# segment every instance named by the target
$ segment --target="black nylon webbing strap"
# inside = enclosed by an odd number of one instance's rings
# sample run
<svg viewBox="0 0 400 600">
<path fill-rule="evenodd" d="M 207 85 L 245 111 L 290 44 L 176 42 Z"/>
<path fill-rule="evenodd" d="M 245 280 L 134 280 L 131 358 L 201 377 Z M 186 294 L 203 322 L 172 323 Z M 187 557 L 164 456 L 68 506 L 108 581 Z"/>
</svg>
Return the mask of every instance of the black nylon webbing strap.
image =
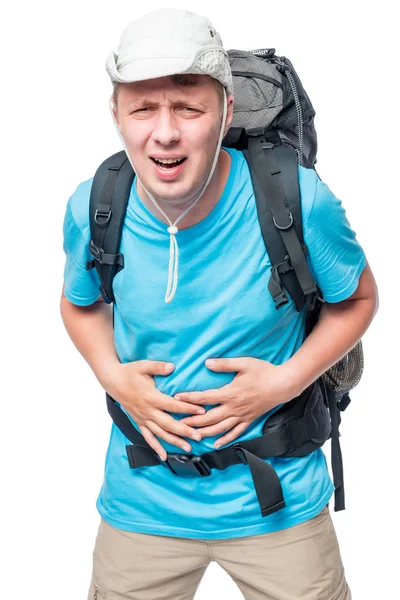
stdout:
<svg viewBox="0 0 400 600">
<path fill-rule="evenodd" d="M 283 288 L 282 283 L 282 276 L 291 271 L 293 268 L 288 258 L 283 261 L 274 265 L 272 269 L 270 278 L 268 284 L 268 289 L 273 298 L 275 302 L 276 308 L 279 308 L 283 304 L 287 303 L 287 296 Z"/>
<path fill-rule="evenodd" d="M 296 448 L 311 438 L 319 437 L 321 429 L 326 426 L 320 424 L 312 410 L 307 414 L 291 419 L 272 431 L 268 431 L 263 435 L 240 443 L 245 449 L 262 458 L 267 458 L 271 456 L 281 456 Z M 150 448 L 140 432 L 135 427 L 127 415 L 110 396 L 106 394 L 108 412 L 114 422 L 130 442 L 135 445 L 146 446 Z M 242 461 L 237 455 L 235 444 L 222 449 L 209 452 L 202 455 L 206 460 L 209 467 L 222 470 L 233 464 L 238 464 Z"/>
<path fill-rule="evenodd" d="M 240 444 L 248 450 L 261 456 L 278 456 L 285 453 L 289 448 L 290 444 L 289 433 L 289 428 L 286 426 L 262 436 L 248 440 Z M 113 399 L 106 393 L 107 408 L 111 418 L 127 439 L 134 445 L 147 446 L 150 448 L 142 435 L 135 427 L 127 415 Z M 212 468 L 216 468 L 222 470 L 233 464 L 238 464 L 242 462 L 241 458 L 238 456 L 234 446 L 231 446 L 217 451 L 214 451 L 201 455 L 207 459 L 207 464 Z"/>
<path fill-rule="evenodd" d="M 133 445 L 127 445 L 126 448 L 130 468 L 137 468 L 147 466 L 151 466 L 160 465 L 161 461 L 154 451 L 148 446 L 144 446 L 137 444 Z"/>
<path fill-rule="evenodd" d="M 279 510 L 285 506 L 281 484 L 276 473 L 269 463 L 265 462 L 250 452 L 252 446 L 256 447 L 259 437 L 236 446 L 235 445 L 219 451 L 215 451 L 201 455 L 201 459 L 210 468 L 226 469 L 233 464 L 247 463 L 250 469 L 262 516 L 266 516 Z M 122 432 L 133 444 L 126 447 L 129 464 L 132 469 L 146 466 L 154 466 L 162 464 L 158 456 L 136 429 L 128 417 L 110 396 L 106 394 L 108 410 L 114 422 Z M 274 451 L 283 451 L 282 438 L 281 433 L 277 431 L 270 435 L 261 436 L 265 438 L 269 437 Z"/>
<path fill-rule="evenodd" d="M 92 241 L 89 244 L 89 251 L 99 265 L 107 265 L 111 266 L 118 265 L 123 266 L 124 262 L 121 254 L 106 254 L 102 248 L 97 248 Z"/>
<path fill-rule="evenodd" d="M 94 211 L 93 222 L 91 225 L 92 238 L 96 237 L 96 246 L 100 252 L 104 251 L 106 237 L 110 223 L 112 214 L 112 203 L 114 187 L 119 173 L 119 169 L 108 170 L 103 186 L 101 190 L 101 194 L 97 208 L 93 206 L 92 210 Z M 108 275 L 110 270 L 107 263 L 95 261 L 95 265 L 97 270 L 102 284 L 100 288 L 102 295 L 105 300 L 112 299 L 107 290 Z M 98 212 L 108 216 L 105 218 L 99 218 Z M 94 230 L 96 233 L 94 236 Z"/>
<path fill-rule="evenodd" d="M 329 384 L 325 383 L 326 392 L 328 399 L 330 413 L 332 425 L 331 440 L 331 461 L 333 480 L 335 491 L 334 497 L 335 501 L 334 509 L 336 512 L 345 509 L 344 476 L 342 455 L 339 436 L 340 414 L 335 395 Z"/>
<path fill-rule="evenodd" d="M 145 440 L 140 432 L 136 429 L 131 421 L 127 415 L 119 406 L 110 395 L 106 393 L 106 397 L 107 407 L 109 413 L 111 417 L 114 422 L 124 435 L 126 437 L 134 444 L 150 447 Z"/>
<path fill-rule="evenodd" d="M 175 464 L 168 465 L 174 473 L 179 474 L 176 470 L 176 459 L 181 457 L 190 461 L 190 456 L 200 460 L 205 466 L 209 474 L 213 468 L 223 470 L 235 464 L 245 463 L 249 466 L 262 515 L 266 516 L 281 509 L 285 506 L 281 485 L 278 477 L 272 466 L 264 460 L 273 456 L 281 456 L 296 449 L 305 441 L 320 436 L 320 426 L 313 411 L 298 418 L 293 418 L 274 430 L 267 431 L 264 435 L 217 450 L 205 453 L 199 456 L 184 454 L 168 455 L 167 463 L 174 458 Z M 147 443 L 142 435 L 135 427 L 127 415 L 115 401 L 107 394 L 107 408 L 114 422 L 132 444 L 126 446 L 127 454 L 130 467 L 134 469 L 141 467 L 159 466 L 163 464 L 156 453 Z M 199 476 L 197 470 L 193 468 L 193 473 Z"/>
<path fill-rule="evenodd" d="M 244 458 L 250 469 L 262 516 L 264 517 L 274 513 L 286 506 L 280 481 L 275 471 L 271 465 L 239 445 L 238 449 Z"/>
<path fill-rule="evenodd" d="M 273 222 L 280 234 L 304 297 L 317 292 L 317 287 L 311 276 L 303 249 L 296 233 L 294 225 L 294 218 L 289 208 L 284 188 L 282 183 L 281 168 L 277 160 L 275 149 L 269 144 L 263 144 L 260 137 L 249 138 L 249 155 L 253 168 L 254 177 L 258 182 L 258 186 L 263 189 L 268 206 L 272 214 Z M 305 297 L 302 302 L 304 306 Z"/>
<path fill-rule="evenodd" d="M 106 302 L 114 302 L 114 298 L 112 285 L 114 277 L 124 266 L 123 256 L 119 251 L 124 220 L 134 175 L 132 168 L 125 152 L 121 151 L 105 160 L 97 170 L 92 185 L 90 200 L 90 222 L 91 236 L 90 251 L 95 261 L 88 261 L 87 268 L 96 267 L 101 282 L 100 291 Z"/>
<path fill-rule="evenodd" d="M 243 149 L 243 153 L 248 163 L 255 195 L 255 199 L 260 226 L 263 239 L 267 252 L 272 264 L 275 265 L 285 260 L 287 252 L 279 232 L 274 225 L 268 199 L 262 175 L 261 179 L 257 176 L 252 156 L 248 149 Z M 282 281 L 295 302 L 296 308 L 299 311 L 304 307 L 304 296 L 300 287 L 293 269 L 282 277 Z"/>
</svg>

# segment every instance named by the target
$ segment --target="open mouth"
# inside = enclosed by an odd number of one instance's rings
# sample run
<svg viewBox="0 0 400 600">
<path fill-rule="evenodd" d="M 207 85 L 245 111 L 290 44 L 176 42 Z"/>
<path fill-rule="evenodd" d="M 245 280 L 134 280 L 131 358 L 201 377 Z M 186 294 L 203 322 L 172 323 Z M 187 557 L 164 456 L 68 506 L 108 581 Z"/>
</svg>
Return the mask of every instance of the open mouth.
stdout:
<svg viewBox="0 0 400 600">
<path fill-rule="evenodd" d="M 169 170 L 174 168 L 182 164 L 186 159 L 186 157 L 184 157 L 180 159 L 164 159 L 162 160 L 151 157 L 153 161 L 158 167 L 162 169 Z"/>
</svg>

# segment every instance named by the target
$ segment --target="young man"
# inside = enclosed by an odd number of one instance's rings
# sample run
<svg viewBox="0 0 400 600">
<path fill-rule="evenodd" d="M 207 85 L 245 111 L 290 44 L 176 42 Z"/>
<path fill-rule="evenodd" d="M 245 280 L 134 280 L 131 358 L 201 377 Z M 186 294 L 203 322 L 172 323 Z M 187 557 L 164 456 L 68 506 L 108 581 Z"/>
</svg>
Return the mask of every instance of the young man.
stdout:
<svg viewBox="0 0 400 600">
<path fill-rule="evenodd" d="M 99 298 L 99 280 L 95 270 L 84 270 L 89 256 L 89 201 L 92 179 L 81 184 L 69 201 L 64 225 L 65 281 L 61 302 L 62 317 L 71 338 L 108 394 L 119 403 L 163 462 L 172 451 L 200 455 L 225 445 L 259 437 L 265 420 L 280 406 L 296 397 L 356 344 L 370 324 L 377 309 L 377 292 L 373 276 L 340 203 L 312 170 L 299 167 L 304 233 L 311 267 L 326 301 L 317 325 L 304 342 L 304 312 L 297 313 L 292 301 L 277 312 L 266 288 L 271 264 L 261 236 L 249 169 L 242 153 L 220 147 L 233 117 L 232 75 L 220 37 L 207 19 L 182 10 L 156 11 L 130 24 L 122 35 L 118 56 L 111 54 L 106 66 L 114 86 L 111 113 L 135 173 L 120 245 L 126 264 L 114 279 L 114 330 L 110 308 Z M 163 465 L 129 469 L 123 433 L 113 424 L 106 460 L 105 479 L 96 504 L 102 518 L 94 552 L 93 574 L 89 597 L 117 600 L 192 599 L 209 562 L 214 559 L 231 575 L 247 600 L 348 600 L 350 596 L 328 507 L 333 488 L 321 449 L 300 458 L 270 459 L 282 485 L 286 507 L 266 516 L 261 514 L 248 464 L 236 464 L 224 470 L 213 469 L 210 476 L 194 478 L 175 475 Z"/>
</svg>

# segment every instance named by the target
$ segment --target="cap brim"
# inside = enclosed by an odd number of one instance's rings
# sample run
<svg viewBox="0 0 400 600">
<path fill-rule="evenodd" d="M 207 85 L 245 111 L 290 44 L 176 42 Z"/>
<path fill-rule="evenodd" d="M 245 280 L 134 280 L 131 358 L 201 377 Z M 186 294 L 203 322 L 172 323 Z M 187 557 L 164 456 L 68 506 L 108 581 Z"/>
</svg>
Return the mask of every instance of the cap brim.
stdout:
<svg viewBox="0 0 400 600">
<path fill-rule="evenodd" d="M 106 67 L 109 74 L 112 80 L 117 82 L 124 83 L 136 82 L 151 79 L 187 72 L 190 68 L 192 64 L 192 59 L 184 58 L 180 57 L 176 58 L 169 57 L 165 58 L 150 58 L 129 62 L 117 71 L 114 56 L 111 60 L 107 60 Z"/>
</svg>

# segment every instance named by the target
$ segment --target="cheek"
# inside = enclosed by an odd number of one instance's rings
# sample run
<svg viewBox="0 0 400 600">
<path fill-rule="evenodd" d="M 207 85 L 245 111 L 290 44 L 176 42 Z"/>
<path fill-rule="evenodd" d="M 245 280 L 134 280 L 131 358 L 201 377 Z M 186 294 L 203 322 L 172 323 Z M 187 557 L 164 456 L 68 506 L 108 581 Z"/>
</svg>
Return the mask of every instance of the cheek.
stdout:
<svg viewBox="0 0 400 600">
<path fill-rule="evenodd" d="M 147 128 L 144 123 L 139 125 L 131 121 L 127 121 L 121 124 L 121 132 L 126 145 L 130 151 L 136 152 L 141 151 L 142 153 L 150 133 L 148 125 Z"/>
<path fill-rule="evenodd" d="M 182 132 L 181 139 L 184 145 L 193 152 L 201 154 L 209 154 L 211 151 L 216 149 L 219 135 L 219 124 L 211 123 L 199 123 L 194 126 L 185 128 Z"/>
</svg>

